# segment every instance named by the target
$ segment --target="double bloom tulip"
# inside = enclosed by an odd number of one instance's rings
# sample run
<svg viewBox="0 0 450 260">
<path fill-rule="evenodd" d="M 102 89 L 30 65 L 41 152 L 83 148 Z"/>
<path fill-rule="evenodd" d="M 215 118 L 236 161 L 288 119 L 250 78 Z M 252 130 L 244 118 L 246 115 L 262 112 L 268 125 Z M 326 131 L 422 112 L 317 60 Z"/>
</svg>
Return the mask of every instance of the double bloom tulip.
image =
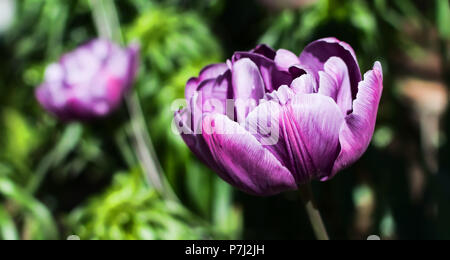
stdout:
<svg viewBox="0 0 450 260">
<path fill-rule="evenodd" d="M 359 159 L 368 147 L 374 131 L 378 107 L 383 87 L 382 67 L 378 61 L 362 78 L 354 50 L 349 45 L 334 38 L 327 38 L 313 42 L 298 56 L 286 50 L 274 50 L 263 44 L 248 52 L 237 52 L 226 63 L 210 65 L 201 71 L 199 76 L 191 79 L 187 82 L 185 94 L 187 106 L 175 113 L 175 122 L 184 140 L 195 155 L 211 168 L 223 179 L 232 185 L 250 194 L 267 196 L 285 191 L 297 189 L 299 185 L 315 180 L 326 181 Z"/>
</svg>

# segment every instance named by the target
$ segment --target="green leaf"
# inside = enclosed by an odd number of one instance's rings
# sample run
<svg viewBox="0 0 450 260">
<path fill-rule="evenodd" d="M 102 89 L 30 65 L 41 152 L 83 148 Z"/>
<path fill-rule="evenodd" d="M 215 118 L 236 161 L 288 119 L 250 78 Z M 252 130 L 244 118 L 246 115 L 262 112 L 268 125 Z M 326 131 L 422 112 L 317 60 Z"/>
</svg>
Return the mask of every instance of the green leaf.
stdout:
<svg viewBox="0 0 450 260">
<path fill-rule="evenodd" d="M 48 172 L 51 168 L 62 163 L 70 153 L 76 148 L 80 141 L 83 133 L 83 128 L 81 124 L 77 123 L 72 123 L 67 126 L 64 131 L 62 135 L 55 148 L 48 154 L 44 157 L 38 166 L 33 177 L 28 184 L 27 189 L 30 193 L 34 193 L 36 191 Z"/>
<path fill-rule="evenodd" d="M 436 13 L 437 25 L 439 32 L 441 36 L 447 39 L 450 39 L 450 5 L 448 0 L 436 0 Z"/>
<path fill-rule="evenodd" d="M 1 204 L 0 207 L 0 239 L 5 240 L 18 240 L 19 236 L 16 227 L 12 218 L 6 210 Z"/>
<path fill-rule="evenodd" d="M 0 193 L 7 198 L 15 202 L 20 206 L 24 208 L 39 224 L 40 229 L 39 232 L 44 235 L 46 239 L 57 239 L 57 228 L 52 216 L 49 210 L 40 202 L 34 198 L 28 193 L 19 187 L 14 183 L 10 180 L 4 177 L 0 176 Z"/>
<path fill-rule="evenodd" d="M 67 156 L 71 152 L 75 149 L 81 139 L 83 131 L 82 125 L 78 123 L 74 123 L 69 125 L 68 125 L 64 131 L 62 136 L 56 147 L 52 153 L 53 159 L 54 164 L 58 164 L 62 162 Z"/>
<path fill-rule="evenodd" d="M 1 138 L 4 146 L 2 150 L 4 156 L 10 159 L 15 162 L 23 162 L 27 157 L 31 150 L 35 147 L 36 143 L 35 133 L 21 113 L 16 110 L 12 109 L 5 109 L 2 114 L 4 129 L 2 129 L 4 134 Z"/>
<path fill-rule="evenodd" d="M 197 161 L 191 161 L 188 165 L 186 169 L 186 179 L 187 191 L 192 199 L 197 209 L 205 216 L 209 216 L 210 214 L 212 191 L 211 179 L 215 176 L 205 170 L 204 166 L 200 165 Z"/>
</svg>

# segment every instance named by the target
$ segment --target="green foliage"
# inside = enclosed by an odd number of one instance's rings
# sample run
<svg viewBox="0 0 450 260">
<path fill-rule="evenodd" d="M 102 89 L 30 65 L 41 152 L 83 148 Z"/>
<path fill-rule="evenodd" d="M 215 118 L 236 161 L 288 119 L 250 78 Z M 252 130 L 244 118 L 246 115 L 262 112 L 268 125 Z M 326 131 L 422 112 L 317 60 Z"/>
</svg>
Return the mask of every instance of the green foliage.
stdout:
<svg viewBox="0 0 450 260">
<path fill-rule="evenodd" d="M 443 38 L 450 39 L 450 5 L 448 1 L 444 0 L 436 0 L 436 12 L 437 26 L 439 31 Z"/>
<path fill-rule="evenodd" d="M 38 140 L 36 137 L 37 133 L 30 126 L 26 119 L 21 115 L 19 111 L 11 109 L 4 109 L 2 117 L 3 134 L 0 138 L 0 141 L 3 148 L 0 152 L 0 156 L 7 158 L 12 161 L 19 163 L 23 162 L 27 157 L 36 145 Z"/>
<path fill-rule="evenodd" d="M 23 235 L 25 239 L 56 239 L 58 235 L 56 225 L 50 212 L 47 207 L 38 201 L 30 194 L 23 189 L 19 187 L 12 181 L 0 174 L 0 193 L 7 201 L 11 207 L 18 207 L 17 210 L 24 223 L 27 227 L 27 233 Z M 17 230 L 13 223 L 12 219 L 8 212 L 4 209 L 1 209 L 0 219 L 3 221 L 2 229 L 3 235 L 5 239 L 17 237 Z"/>
<path fill-rule="evenodd" d="M 196 74 L 188 74 L 203 66 L 209 62 L 218 61 L 221 56 L 220 49 L 217 43 L 209 30 L 204 23 L 195 13 L 189 12 L 181 12 L 169 7 L 164 7 L 152 6 L 142 11 L 141 15 L 134 21 L 132 25 L 126 28 L 125 34 L 128 41 L 136 41 L 140 43 L 141 47 L 141 53 L 143 62 L 141 70 L 147 73 L 140 78 L 140 82 L 144 82 L 140 88 L 141 92 L 146 96 L 164 89 L 160 84 L 164 84 L 173 77 L 180 77 L 180 70 L 182 70 L 182 76 L 189 77 Z M 180 86 L 184 86 L 185 82 L 175 85 L 176 97 L 183 97 L 179 95 L 184 92 Z"/>
<path fill-rule="evenodd" d="M 2 206 L 0 206 L 0 239 L 7 240 L 18 240 L 19 236 L 13 220 L 9 214 L 9 212 Z"/>
<path fill-rule="evenodd" d="M 154 191 L 147 188 L 142 178 L 142 175 L 137 169 L 129 173 L 121 173 L 115 174 L 113 182 L 109 188 L 102 194 L 90 200 L 87 205 L 75 210 L 70 216 L 69 221 L 74 227 L 71 234 L 75 234 L 79 236 L 83 239 L 129 240 L 144 239 L 144 240 L 167 239 L 171 240 L 178 239 L 208 239 L 220 237 L 207 222 L 201 220 L 195 216 L 178 203 L 171 201 L 163 201 L 159 195 Z"/>
</svg>

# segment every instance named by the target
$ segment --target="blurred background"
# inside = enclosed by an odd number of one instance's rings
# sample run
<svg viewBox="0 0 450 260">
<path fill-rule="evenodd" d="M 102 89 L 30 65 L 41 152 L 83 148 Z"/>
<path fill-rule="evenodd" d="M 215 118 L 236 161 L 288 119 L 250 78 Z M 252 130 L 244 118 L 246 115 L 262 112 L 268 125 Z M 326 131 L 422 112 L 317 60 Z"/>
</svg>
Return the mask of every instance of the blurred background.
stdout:
<svg viewBox="0 0 450 260">
<path fill-rule="evenodd" d="M 42 82 L 45 66 L 58 59 L 60 55 L 95 37 L 96 32 L 88 0 L 0 0 L 0 239 L 65 239 L 72 234 L 87 239 L 315 239 L 297 193 L 287 193 L 268 198 L 253 197 L 237 191 L 222 181 L 192 155 L 182 140 L 171 131 L 173 113 L 170 107 L 173 100 L 183 98 L 185 82 L 207 64 L 225 61 L 236 50 L 249 50 L 259 43 L 266 43 L 275 48 L 285 48 L 299 54 L 308 43 L 321 37 L 334 36 L 351 44 L 355 48 L 363 74 L 379 59 L 384 67 L 384 91 L 380 107 L 377 126 L 371 146 L 361 160 L 328 183 L 313 182 L 313 188 L 331 239 L 365 239 L 374 233 L 384 239 L 450 239 L 450 212 L 449 123 L 447 109 L 450 74 L 450 6 L 448 0 L 244 0 L 116 0 L 122 31 L 127 42 L 137 41 L 141 42 L 141 66 L 135 86 L 144 109 L 147 125 L 163 170 L 181 202 L 167 202 L 146 185 L 131 145 L 128 115 L 124 107 L 108 118 L 90 123 L 61 123 L 42 109 L 34 98 L 34 89 Z"/>
</svg>

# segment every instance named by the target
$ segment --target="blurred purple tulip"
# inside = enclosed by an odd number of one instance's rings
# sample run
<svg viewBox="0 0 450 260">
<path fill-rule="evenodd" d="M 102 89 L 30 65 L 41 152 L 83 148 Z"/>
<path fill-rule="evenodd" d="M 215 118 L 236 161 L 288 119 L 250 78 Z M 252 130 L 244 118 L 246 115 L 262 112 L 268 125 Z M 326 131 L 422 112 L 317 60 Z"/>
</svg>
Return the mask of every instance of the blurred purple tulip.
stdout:
<svg viewBox="0 0 450 260">
<path fill-rule="evenodd" d="M 194 154 L 215 171 L 227 182 L 246 192 L 257 195 L 270 195 L 289 190 L 295 190 L 300 185 L 315 180 L 326 181 L 359 159 L 367 148 L 373 135 L 379 102 L 382 94 L 383 82 L 382 67 L 377 61 L 372 70 L 366 73 L 363 81 L 354 51 L 349 45 L 334 38 L 326 38 L 314 42 L 307 46 L 299 57 L 286 50 L 275 51 L 264 45 L 259 46 L 250 52 L 237 52 L 227 63 L 212 65 L 205 68 L 198 77 L 188 81 L 185 95 L 189 106 L 175 113 L 175 122 L 184 140 Z M 230 99 L 234 102 L 230 110 Z"/>
<path fill-rule="evenodd" d="M 40 104 L 47 110 L 62 120 L 87 120 L 106 116 L 118 107 L 124 95 L 131 88 L 138 66 L 138 48 L 134 46 L 124 49 L 107 40 L 100 39 L 96 39 L 63 56 L 58 63 L 51 64 L 46 69 L 44 83 L 40 85 L 36 92 L 36 96 Z"/>
</svg>

